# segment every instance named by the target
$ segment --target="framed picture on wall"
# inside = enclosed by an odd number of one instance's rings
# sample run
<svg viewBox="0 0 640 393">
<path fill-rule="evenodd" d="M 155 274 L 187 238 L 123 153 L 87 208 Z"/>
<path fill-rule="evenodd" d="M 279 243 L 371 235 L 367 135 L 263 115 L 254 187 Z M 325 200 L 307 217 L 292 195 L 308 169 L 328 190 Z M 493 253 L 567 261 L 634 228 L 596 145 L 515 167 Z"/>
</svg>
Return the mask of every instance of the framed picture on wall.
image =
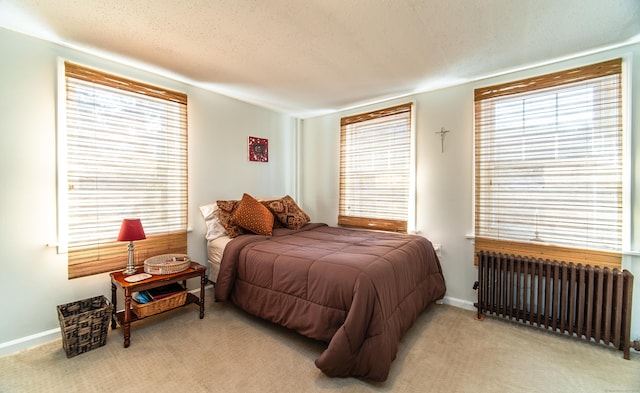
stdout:
<svg viewBox="0 0 640 393">
<path fill-rule="evenodd" d="M 250 161 L 264 162 L 268 162 L 268 139 L 249 136 L 248 139 L 248 152 Z"/>
</svg>

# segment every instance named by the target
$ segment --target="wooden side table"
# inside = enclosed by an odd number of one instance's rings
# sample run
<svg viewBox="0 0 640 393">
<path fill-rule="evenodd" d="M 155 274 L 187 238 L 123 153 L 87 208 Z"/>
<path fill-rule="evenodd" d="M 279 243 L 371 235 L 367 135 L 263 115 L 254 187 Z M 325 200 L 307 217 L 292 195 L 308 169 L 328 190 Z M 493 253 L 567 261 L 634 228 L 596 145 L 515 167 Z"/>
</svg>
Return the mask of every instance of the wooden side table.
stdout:
<svg viewBox="0 0 640 393">
<path fill-rule="evenodd" d="M 134 314 L 131 309 L 132 293 L 150 289 L 181 281 L 186 289 L 186 279 L 194 278 L 199 276 L 201 280 L 200 295 L 199 297 L 191 293 L 187 293 L 187 297 L 184 305 L 195 303 L 200 305 L 200 319 L 204 318 L 205 290 L 205 286 L 207 282 L 206 275 L 206 267 L 195 262 L 191 262 L 190 267 L 182 272 L 172 274 L 160 275 L 155 275 L 145 280 L 132 283 L 125 281 L 126 276 L 121 271 L 110 273 L 111 279 L 113 311 L 112 316 L 112 329 L 116 328 L 116 321 L 122 326 L 124 335 L 124 347 L 127 348 L 130 344 L 130 326 L 132 322 L 141 319 Z M 124 293 L 125 304 L 124 311 L 117 312 L 117 298 L 116 293 L 118 288 L 122 289 Z M 142 268 L 138 268 L 138 273 L 144 272 Z"/>
</svg>

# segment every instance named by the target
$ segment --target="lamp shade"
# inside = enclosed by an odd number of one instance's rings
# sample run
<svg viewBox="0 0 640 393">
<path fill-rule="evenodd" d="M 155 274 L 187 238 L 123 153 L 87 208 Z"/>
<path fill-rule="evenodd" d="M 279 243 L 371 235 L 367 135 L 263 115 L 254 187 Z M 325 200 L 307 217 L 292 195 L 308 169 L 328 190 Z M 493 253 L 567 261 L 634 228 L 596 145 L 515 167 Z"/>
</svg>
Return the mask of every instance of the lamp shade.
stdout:
<svg viewBox="0 0 640 393">
<path fill-rule="evenodd" d="M 120 241 L 132 241 L 146 239 L 146 237 L 140 219 L 123 219 L 120 231 L 117 240 Z"/>
</svg>

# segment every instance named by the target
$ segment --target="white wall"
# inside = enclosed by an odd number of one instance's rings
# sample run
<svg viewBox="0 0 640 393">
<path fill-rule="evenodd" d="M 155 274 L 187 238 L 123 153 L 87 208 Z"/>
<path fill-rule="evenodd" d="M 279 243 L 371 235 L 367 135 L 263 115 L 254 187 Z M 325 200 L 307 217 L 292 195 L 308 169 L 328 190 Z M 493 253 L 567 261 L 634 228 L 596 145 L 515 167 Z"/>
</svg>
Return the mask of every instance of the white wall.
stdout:
<svg viewBox="0 0 640 393">
<path fill-rule="evenodd" d="M 467 236 L 473 233 L 473 90 L 477 88 L 598 62 L 622 56 L 625 60 L 629 101 L 628 136 L 631 143 L 629 166 L 633 172 L 630 178 L 630 209 L 624 213 L 631 226 L 629 250 L 640 250 L 640 163 L 636 153 L 640 147 L 640 117 L 636 108 L 640 100 L 640 72 L 636 72 L 640 60 L 640 44 L 522 71 L 469 83 L 342 112 L 304 120 L 301 135 L 300 190 L 299 201 L 314 219 L 335 225 L 337 221 L 339 174 L 338 166 L 340 117 L 411 101 L 416 103 L 417 157 L 417 229 L 434 243 L 443 244 L 441 261 L 447 285 L 447 302 L 469 308 L 478 298 L 472 287 L 477 278 L 477 270 L 473 264 L 473 243 Z M 626 255 L 622 265 L 635 274 L 632 338 L 640 338 L 640 256 Z M 446 136 L 444 154 L 441 151 L 439 131 L 442 127 L 450 131 Z"/>
<path fill-rule="evenodd" d="M 533 69 L 395 100 L 382 104 L 304 120 L 299 135 L 293 118 L 139 70 L 5 30 L 0 29 L 0 185 L 4 189 L 0 194 L 0 244 L 4 253 L 0 262 L 0 306 L 3 316 L 0 326 L 0 355 L 37 342 L 40 335 L 44 341 L 59 336 L 55 305 L 101 294 L 110 298 L 109 276 L 105 274 L 72 280 L 67 279 L 66 257 L 47 245 L 56 241 L 56 68 L 58 57 L 187 93 L 189 98 L 189 220 L 193 230 L 189 235 L 189 254 L 194 260 L 205 261 L 204 225 L 197 207 L 218 199 L 239 198 L 243 192 L 266 197 L 292 194 L 316 222 L 336 224 L 338 204 L 339 119 L 343 116 L 410 101 L 416 102 L 417 154 L 417 230 L 443 247 L 441 259 L 447 283 L 447 301 L 468 307 L 476 300 L 472 285 L 476 278 L 476 270 L 472 262 L 473 244 L 466 236 L 473 233 L 473 88 L 480 87 L 622 56 L 629 66 L 640 62 L 640 45 L 615 50 Z M 636 157 L 640 142 L 640 115 L 627 120 L 632 127 L 630 211 L 628 217 L 631 223 L 631 250 L 640 250 L 640 161 Z M 627 256 L 622 263 L 635 274 L 632 338 L 640 337 L 640 257 Z M 269 138 L 269 164 L 247 162 L 246 139 L 248 135 Z M 633 72 L 630 81 L 630 113 L 635 114 L 640 97 L 640 72 Z M 444 154 L 440 150 L 439 127 L 448 128 Z"/>
<path fill-rule="evenodd" d="M 188 238 L 188 254 L 196 261 L 206 262 L 205 229 L 198 206 L 226 198 L 240 199 L 243 192 L 264 196 L 295 195 L 295 122 L 291 117 L 155 75 L 0 28 L 0 188 L 0 243 L 2 251 L 0 262 L 0 354 L 11 352 L 39 341 L 33 337 L 43 335 L 42 341 L 60 337 L 56 309 L 57 305 L 97 295 L 111 297 L 109 275 L 105 274 L 71 280 L 67 279 L 66 255 L 57 255 L 56 249 L 46 245 L 56 241 L 56 118 L 57 60 L 59 56 L 69 60 L 145 82 L 188 93 L 189 183 L 189 225 L 193 229 Z M 269 163 L 254 163 L 247 160 L 247 136 L 269 138 Z M 191 287 L 199 284 L 192 280 Z"/>
</svg>

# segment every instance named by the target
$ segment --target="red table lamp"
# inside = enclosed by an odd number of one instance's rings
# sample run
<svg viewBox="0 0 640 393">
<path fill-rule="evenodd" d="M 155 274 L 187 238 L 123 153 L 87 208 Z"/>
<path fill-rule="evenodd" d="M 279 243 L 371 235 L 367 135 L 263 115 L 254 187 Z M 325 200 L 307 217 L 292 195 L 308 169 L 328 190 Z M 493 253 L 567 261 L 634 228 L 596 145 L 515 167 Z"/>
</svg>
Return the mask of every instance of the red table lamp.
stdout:
<svg viewBox="0 0 640 393">
<path fill-rule="evenodd" d="M 133 241 L 146 239 L 146 237 L 140 219 L 123 219 L 120 231 L 118 237 L 117 241 L 129 241 L 128 250 L 128 261 L 126 269 L 122 273 L 125 275 L 132 275 L 136 273 L 136 269 L 134 265 L 134 248 Z"/>
</svg>

